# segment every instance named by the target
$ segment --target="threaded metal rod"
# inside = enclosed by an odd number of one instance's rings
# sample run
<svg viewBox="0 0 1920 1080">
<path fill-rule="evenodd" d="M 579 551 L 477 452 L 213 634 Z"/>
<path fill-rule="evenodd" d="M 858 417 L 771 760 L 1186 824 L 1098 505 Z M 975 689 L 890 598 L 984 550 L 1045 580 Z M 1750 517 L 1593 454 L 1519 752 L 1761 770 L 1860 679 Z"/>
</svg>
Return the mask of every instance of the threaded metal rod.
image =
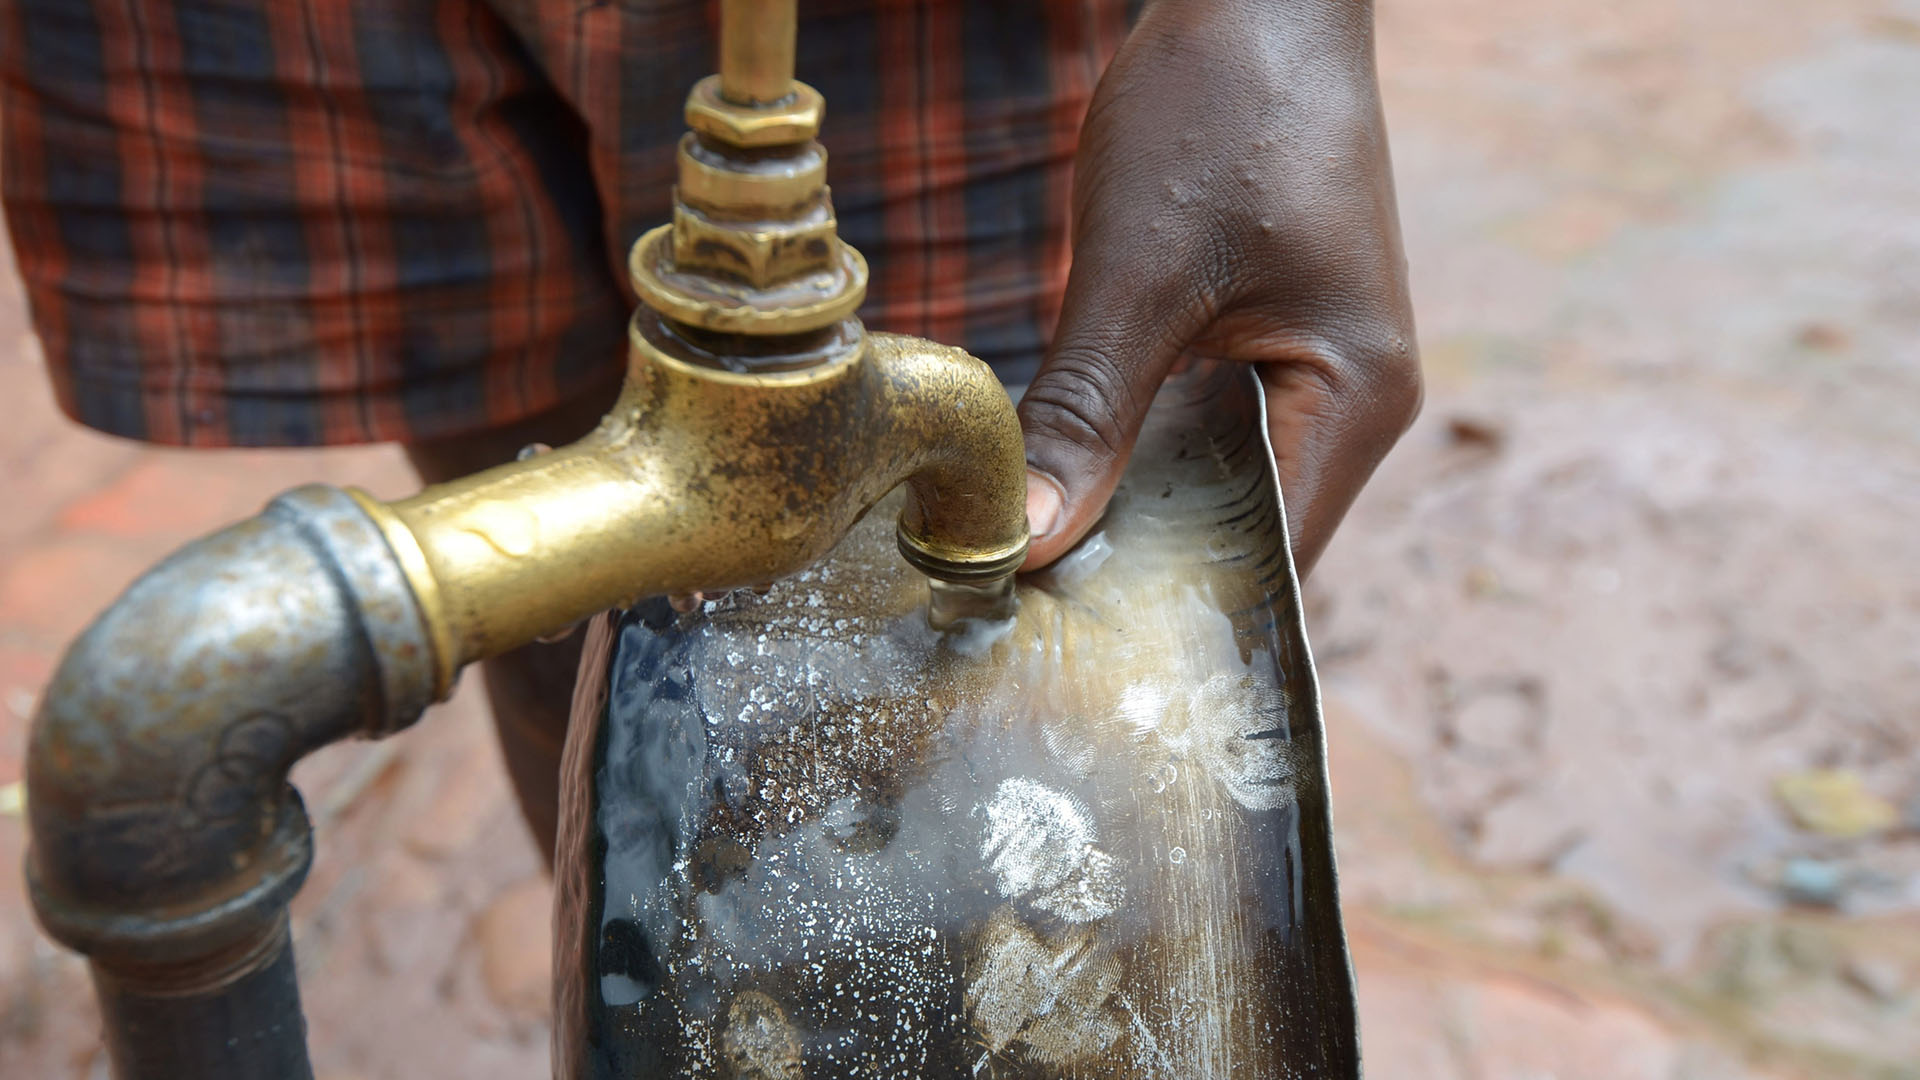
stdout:
<svg viewBox="0 0 1920 1080">
<path fill-rule="evenodd" d="M 791 93 L 795 67 L 797 0 L 723 0 L 721 7 L 720 50 L 721 94 L 727 101 L 743 105 L 759 105 L 781 101 Z"/>
</svg>

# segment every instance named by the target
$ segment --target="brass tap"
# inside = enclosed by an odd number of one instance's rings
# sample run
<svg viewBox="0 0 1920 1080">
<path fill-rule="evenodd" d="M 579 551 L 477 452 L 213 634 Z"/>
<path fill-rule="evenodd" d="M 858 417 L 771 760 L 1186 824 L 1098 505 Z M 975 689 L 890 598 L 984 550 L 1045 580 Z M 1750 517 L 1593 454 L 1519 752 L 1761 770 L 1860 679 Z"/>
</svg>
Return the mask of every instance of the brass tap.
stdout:
<svg viewBox="0 0 1920 1080">
<path fill-rule="evenodd" d="M 725 0 L 722 6 L 721 72 L 697 82 L 686 102 L 672 221 L 643 234 L 629 253 L 631 279 L 642 302 L 630 329 L 630 371 L 619 402 L 594 433 L 572 446 L 383 504 L 356 493 L 396 550 L 430 623 L 443 690 L 458 667 L 552 632 L 600 609 L 659 593 L 709 591 L 768 582 L 817 560 L 874 501 L 905 480 L 912 490 L 898 530 L 901 552 L 937 581 L 974 584 L 1008 578 L 1025 555 L 1024 458 L 1019 428 L 1007 397 L 985 364 L 957 350 L 913 338 L 867 333 L 853 313 L 866 294 L 867 266 L 839 236 L 826 178 L 827 152 L 816 140 L 824 110 L 819 92 L 792 78 L 796 0 Z"/>
<path fill-rule="evenodd" d="M 353 492 L 386 533 L 428 621 L 443 687 L 455 669 L 568 626 L 586 615 L 648 595 L 718 590 L 766 583 L 816 562 L 874 502 L 905 480 L 911 492 L 897 532 L 902 555 L 936 580 L 971 583 L 1009 577 L 1025 555 L 1024 470 L 1018 423 L 989 368 L 958 350 L 911 337 L 863 333 L 851 319 L 823 350 L 827 360 L 787 370 L 740 372 L 694 362 L 672 324 L 643 310 L 631 329 L 632 368 L 619 402 L 594 432 L 575 444 L 384 504 Z"/>
<path fill-rule="evenodd" d="M 987 365 L 952 347 L 865 330 L 853 314 L 866 292 L 866 263 L 838 237 L 818 134 L 821 95 L 793 78 L 795 0 L 724 0 L 721 73 L 696 85 L 687 103 L 673 221 L 638 240 L 629 262 L 642 305 L 631 322 L 627 381 L 615 408 L 580 442 L 390 502 L 316 485 L 284 494 L 258 516 L 195 542 L 144 575 L 68 649 L 35 714 L 27 762 L 32 840 L 26 878 L 48 933 L 90 956 L 114 1073 L 121 1080 L 217 1076 L 246 1080 L 309 1076 L 285 911 L 312 858 L 310 827 L 286 773 L 301 755 L 349 736 L 385 737 L 412 724 L 432 698 L 446 696 L 459 669 L 641 596 L 757 586 L 815 562 L 888 490 L 908 488 L 896 531 L 902 556 L 936 581 L 968 586 L 1005 582 L 1025 557 L 1024 450 L 1012 404 Z"/>
</svg>

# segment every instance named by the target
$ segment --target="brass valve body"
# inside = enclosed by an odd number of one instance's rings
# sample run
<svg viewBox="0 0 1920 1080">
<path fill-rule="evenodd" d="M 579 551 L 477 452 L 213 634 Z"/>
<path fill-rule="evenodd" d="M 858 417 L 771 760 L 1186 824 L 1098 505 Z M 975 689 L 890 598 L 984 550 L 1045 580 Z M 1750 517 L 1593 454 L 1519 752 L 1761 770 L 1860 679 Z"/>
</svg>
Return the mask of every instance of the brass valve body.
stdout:
<svg viewBox="0 0 1920 1080">
<path fill-rule="evenodd" d="M 857 252 L 840 240 L 825 174 L 827 155 L 816 139 L 825 109 L 819 92 L 792 78 L 794 4 L 790 2 L 726 5 L 723 15 L 722 71 L 694 85 L 684 111 L 691 131 L 680 141 L 673 222 L 648 232 L 634 245 L 629 262 L 633 284 L 642 302 L 670 320 L 711 331 L 769 337 L 813 332 L 851 317 L 866 295 L 867 266 Z"/>
<path fill-rule="evenodd" d="M 458 668 L 566 627 L 587 615 L 655 593 L 709 591 L 761 584 L 803 569 L 823 555 L 867 508 L 903 480 L 911 490 L 897 529 L 902 554 L 922 571 L 953 582 L 1005 579 L 1025 556 L 1024 477 L 1017 420 L 988 368 L 960 350 L 905 336 L 855 332 L 822 348 L 819 362 L 794 370 L 741 373 L 704 363 L 659 320 L 643 310 L 633 321 L 631 371 L 619 402 L 591 435 L 567 447 L 429 489 L 391 505 L 354 493 L 398 553 L 433 639 L 437 679 L 444 692 Z"/>
</svg>

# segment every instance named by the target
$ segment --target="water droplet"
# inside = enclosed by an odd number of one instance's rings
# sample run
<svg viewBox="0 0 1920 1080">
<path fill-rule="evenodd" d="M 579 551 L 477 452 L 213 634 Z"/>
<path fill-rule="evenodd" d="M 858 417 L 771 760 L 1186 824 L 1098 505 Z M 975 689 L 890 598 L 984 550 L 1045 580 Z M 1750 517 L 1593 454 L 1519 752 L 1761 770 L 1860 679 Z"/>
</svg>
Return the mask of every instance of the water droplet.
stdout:
<svg viewBox="0 0 1920 1080">
<path fill-rule="evenodd" d="M 1187 853 L 1183 847 L 1176 846 L 1171 849 L 1168 856 L 1171 863 L 1177 865 L 1182 864 L 1186 861 Z"/>
<path fill-rule="evenodd" d="M 483 540 L 502 554 L 511 557 L 524 557 L 531 554 L 538 545 L 539 530 L 537 518 L 526 509 L 502 502 L 475 508 L 464 530 Z"/>
<path fill-rule="evenodd" d="M 1178 769 L 1172 762 L 1167 762 L 1153 769 L 1147 776 L 1155 794 L 1160 794 L 1166 792 L 1178 778 Z"/>
</svg>

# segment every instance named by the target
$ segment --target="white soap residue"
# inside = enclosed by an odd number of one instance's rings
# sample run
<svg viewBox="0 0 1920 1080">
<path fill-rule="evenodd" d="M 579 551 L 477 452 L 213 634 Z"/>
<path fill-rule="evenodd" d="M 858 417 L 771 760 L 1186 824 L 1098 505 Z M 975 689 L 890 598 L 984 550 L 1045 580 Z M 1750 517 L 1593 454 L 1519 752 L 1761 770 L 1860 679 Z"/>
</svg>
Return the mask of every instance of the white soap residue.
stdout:
<svg viewBox="0 0 1920 1080">
<path fill-rule="evenodd" d="M 1097 832 L 1090 813 L 1072 796 L 1023 777 L 1008 778 L 975 812 L 986 819 L 980 844 L 981 858 L 996 878 L 999 894 L 1010 899 L 1024 898 L 1037 909 L 1078 924 L 1111 916 L 1123 901 L 1125 892 L 1116 860 L 1097 846 Z"/>
</svg>

